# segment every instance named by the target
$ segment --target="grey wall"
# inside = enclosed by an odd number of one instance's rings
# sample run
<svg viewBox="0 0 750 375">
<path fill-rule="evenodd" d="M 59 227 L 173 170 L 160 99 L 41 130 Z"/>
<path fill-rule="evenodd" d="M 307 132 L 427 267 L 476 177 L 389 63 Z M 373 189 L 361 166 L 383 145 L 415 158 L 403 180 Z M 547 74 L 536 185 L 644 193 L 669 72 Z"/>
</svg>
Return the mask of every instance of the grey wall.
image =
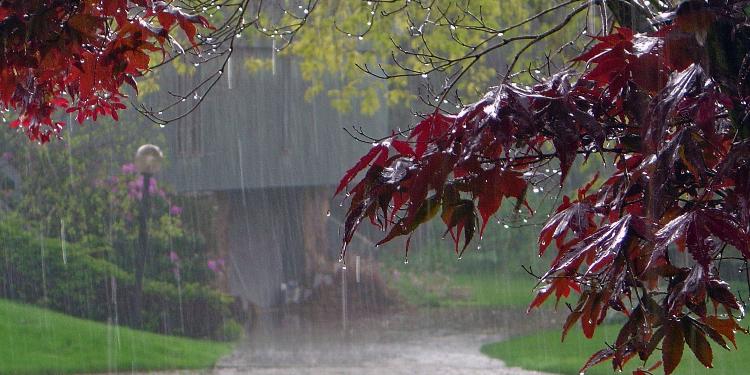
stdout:
<svg viewBox="0 0 750 375">
<path fill-rule="evenodd" d="M 229 256 L 228 263 L 229 287 L 231 293 L 255 304 L 260 307 L 270 307 L 278 304 L 281 283 L 298 278 L 302 267 L 303 258 L 300 253 L 303 246 L 300 226 L 299 203 L 292 191 L 285 189 L 265 189 L 261 191 L 233 192 L 226 197 L 233 203 L 229 208 Z"/>
<path fill-rule="evenodd" d="M 381 136 L 387 134 L 388 113 L 385 109 L 372 117 L 355 114 L 342 114 L 329 106 L 329 98 L 323 93 L 310 102 L 303 97 L 308 84 L 302 80 L 298 66 L 288 58 L 276 58 L 275 69 L 250 74 L 243 65 L 245 56 L 269 57 L 270 49 L 255 48 L 235 51 L 230 69 L 225 72 L 221 81 L 196 111 L 186 118 L 167 125 L 169 167 L 163 174 L 180 191 L 207 191 L 286 186 L 335 185 L 344 172 L 370 147 L 354 140 L 343 131 L 341 127 L 362 126 L 372 135 Z M 190 131 L 197 132 L 199 146 L 188 152 L 180 152 L 178 134 L 181 130 L 183 135 Z M 178 78 L 167 73 L 164 79 L 171 83 L 176 80 L 183 88 L 192 85 L 185 80 L 199 80 L 198 76 L 191 78 Z"/>
</svg>

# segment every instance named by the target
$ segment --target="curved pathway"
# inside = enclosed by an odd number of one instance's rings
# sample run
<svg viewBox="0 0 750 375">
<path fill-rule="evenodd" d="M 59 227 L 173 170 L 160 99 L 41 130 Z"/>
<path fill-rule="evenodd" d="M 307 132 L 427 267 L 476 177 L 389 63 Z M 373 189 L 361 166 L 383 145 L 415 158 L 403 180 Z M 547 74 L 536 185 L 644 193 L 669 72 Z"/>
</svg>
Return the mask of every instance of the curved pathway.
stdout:
<svg viewBox="0 0 750 375">
<path fill-rule="evenodd" d="M 482 345 L 541 328 L 560 325 L 560 315 L 547 311 L 539 311 L 530 315 L 508 310 L 439 309 L 395 313 L 348 323 L 345 330 L 340 322 L 317 323 L 285 322 L 282 327 L 264 332 L 255 332 L 228 357 L 220 361 L 213 373 L 222 375 L 245 374 L 269 375 L 286 374 L 366 374 L 480 374 L 502 375 L 507 374 L 530 375 L 542 373 L 507 367 L 501 361 L 484 356 L 479 350 Z"/>
</svg>

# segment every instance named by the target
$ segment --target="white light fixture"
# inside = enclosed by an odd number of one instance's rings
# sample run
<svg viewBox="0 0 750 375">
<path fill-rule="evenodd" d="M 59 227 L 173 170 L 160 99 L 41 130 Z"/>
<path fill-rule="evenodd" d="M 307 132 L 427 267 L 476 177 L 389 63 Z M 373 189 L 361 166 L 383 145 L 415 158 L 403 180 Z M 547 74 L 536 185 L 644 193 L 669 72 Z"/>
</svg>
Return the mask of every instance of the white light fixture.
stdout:
<svg viewBox="0 0 750 375">
<path fill-rule="evenodd" d="M 159 172 L 163 158 L 163 154 L 159 147 L 151 144 L 144 144 L 138 148 L 135 157 L 135 165 L 139 173 L 144 174 L 152 175 Z"/>
</svg>

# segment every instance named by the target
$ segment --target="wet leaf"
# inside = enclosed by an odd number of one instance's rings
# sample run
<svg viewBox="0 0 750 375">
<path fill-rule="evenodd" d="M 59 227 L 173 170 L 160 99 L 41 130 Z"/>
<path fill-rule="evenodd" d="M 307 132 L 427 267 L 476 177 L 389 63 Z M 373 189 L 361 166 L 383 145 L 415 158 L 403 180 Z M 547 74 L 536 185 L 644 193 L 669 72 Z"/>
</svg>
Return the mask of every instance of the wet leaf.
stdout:
<svg viewBox="0 0 750 375">
<path fill-rule="evenodd" d="M 720 318 L 716 316 L 710 316 L 705 319 L 705 323 L 710 327 L 720 334 L 728 339 L 734 346 L 736 350 L 737 346 L 735 335 L 735 332 L 739 331 L 748 334 L 748 330 L 743 328 L 731 317 L 724 318 Z"/>
<path fill-rule="evenodd" d="M 614 351 L 610 348 L 605 348 L 593 354 L 579 371 L 579 373 L 583 373 L 592 367 L 603 362 L 611 359 L 614 355 Z"/>
<path fill-rule="evenodd" d="M 665 332 L 662 344 L 662 360 L 664 364 L 664 371 L 666 375 L 673 373 L 676 368 L 680 363 L 682 356 L 685 342 L 682 328 L 680 323 L 670 320 L 665 325 Z"/>
<path fill-rule="evenodd" d="M 685 341 L 696 357 L 706 368 L 713 368 L 713 355 L 711 347 L 705 336 L 704 332 L 689 318 L 684 318 L 682 321 L 684 336 Z"/>
</svg>

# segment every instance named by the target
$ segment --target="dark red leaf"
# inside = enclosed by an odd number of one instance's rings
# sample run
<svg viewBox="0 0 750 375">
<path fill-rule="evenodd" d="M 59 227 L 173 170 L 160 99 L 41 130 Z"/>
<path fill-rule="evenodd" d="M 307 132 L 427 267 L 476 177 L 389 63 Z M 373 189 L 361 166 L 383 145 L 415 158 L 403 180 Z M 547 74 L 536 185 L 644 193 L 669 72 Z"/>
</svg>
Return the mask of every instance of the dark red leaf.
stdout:
<svg viewBox="0 0 750 375">
<path fill-rule="evenodd" d="M 610 348 L 605 348 L 593 354 L 579 371 L 582 374 L 589 369 L 594 366 L 603 362 L 611 359 L 614 355 L 614 350 Z"/>
<path fill-rule="evenodd" d="M 747 234 L 735 221 L 731 216 L 724 211 L 709 209 L 697 209 L 683 214 L 672 220 L 660 229 L 656 234 L 655 249 L 651 261 L 653 262 L 663 255 L 668 245 L 674 242 L 679 238 L 685 238 L 688 249 L 693 256 L 703 267 L 707 267 L 716 249 L 717 244 L 709 241 L 709 235 L 714 235 L 722 240 L 735 246 L 743 253 L 747 252 Z"/>
<path fill-rule="evenodd" d="M 394 149 L 402 155 L 405 156 L 412 156 L 410 157 L 416 156 L 416 154 L 409 144 L 407 142 L 401 141 L 397 139 L 394 139 L 391 143 Z"/>
<path fill-rule="evenodd" d="M 707 325 L 723 336 L 730 340 L 736 349 L 737 347 L 735 336 L 735 332 L 740 331 L 748 335 L 748 330 L 745 329 L 739 326 L 735 320 L 731 316 L 726 318 L 720 318 L 716 316 L 709 316 L 704 320 Z"/>
<path fill-rule="evenodd" d="M 662 345 L 662 360 L 664 364 L 664 371 L 666 375 L 672 374 L 679 364 L 681 360 L 685 342 L 682 328 L 680 323 L 670 320 L 665 324 L 665 333 Z"/>
<path fill-rule="evenodd" d="M 592 220 L 594 213 L 593 207 L 589 203 L 583 202 L 576 202 L 574 203 L 568 203 L 567 207 L 557 213 L 551 218 L 547 222 L 540 233 L 539 242 L 539 254 L 542 255 L 553 239 L 562 238 L 571 229 L 579 235 L 585 235 L 589 234 L 590 229 L 596 227 Z M 561 208 L 565 207 L 564 204 Z"/>
<path fill-rule="evenodd" d="M 682 321 L 682 325 L 685 341 L 690 349 L 692 350 L 696 357 L 706 368 L 713 368 L 713 355 L 711 347 L 705 336 L 704 332 L 696 325 L 692 319 L 685 317 Z"/>
<path fill-rule="evenodd" d="M 640 218 L 630 215 L 626 215 L 614 223 L 606 225 L 591 235 L 560 258 L 546 275 L 562 270 L 573 270 L 578 268 L 578 267 L 586 257 L 590 257 L 602 260 L 591 267 L 599 268 L 604 266 L 624 250 L 630 241 L 637 237 L 645 239 L 651 239 L 650 230 L 644 221 Z M 596 269 L 589 269 L 591 273 Z"/>
<path fill-rule="evenodd" d="M 500 207 L 504 197 L 513 197 L 519 200 L 523 200 L 527 186 L 527 182 L 523 179 L 519 173 L 512 171 L 504 171 L 500 168 L 494 168 L 478 175 L 474 184 L 478 186 L 475 194 L 478 200 L 477 207 L 482 218 L 482 225 L 480 231 L 480 236 L 482 235 L 490 217 L 497 212 Z"/>
<path fill-rule="evenodd" d="M 335 194 L 339 194 L 356 176 L 360 172 L 374 161 L 382 166 L 383 160 L 388 156 L 388 148 L 382 144 L 378 144 L 370 149 L 370 151 L 361 158 L 353 167 L 348 170 L 340 181 L 335 193 Z"/>
<path fill-rule="evenodd" d="M 450 233 L 454 241 L 456 254 L 462 254 L 470 242 L 473 235 L 476 223 L 476 217 L 474 211 L 474 201 L 462 199 L 456 202 L 443 205 L 442 216 L 443 221 L 448 229 L 445 231 Z M 460 252 L 458 248 L 462 230 L 465 230 L 464 245 Z"/>
</svg>

